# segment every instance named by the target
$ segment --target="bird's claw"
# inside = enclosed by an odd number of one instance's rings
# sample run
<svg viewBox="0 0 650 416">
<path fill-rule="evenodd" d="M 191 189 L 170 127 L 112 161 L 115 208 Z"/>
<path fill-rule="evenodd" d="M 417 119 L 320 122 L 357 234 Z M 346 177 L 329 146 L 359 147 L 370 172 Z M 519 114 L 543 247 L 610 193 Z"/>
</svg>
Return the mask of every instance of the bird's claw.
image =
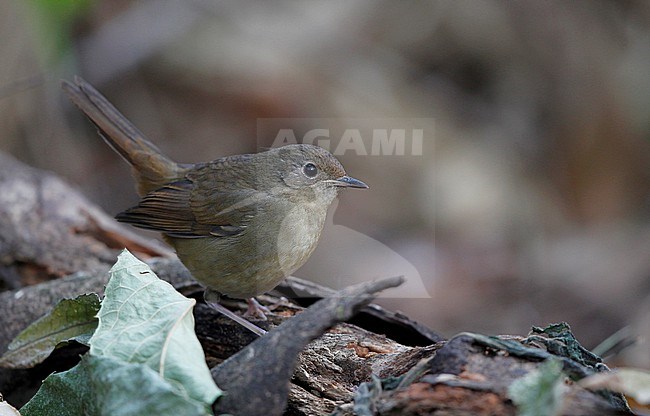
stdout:
<svg viewBox="0 0 650 416">
<path fill-rule="evenodd" d="M 251 318 L 261 320 L 267 320 L 266 314 L 271 312 L 271 310 L 265 306 L 261 305 L 255 298 L 248 298 L 247 301 L 248 307 L 246 311 L 242 316 L 248 319 Z"/>
</svg>

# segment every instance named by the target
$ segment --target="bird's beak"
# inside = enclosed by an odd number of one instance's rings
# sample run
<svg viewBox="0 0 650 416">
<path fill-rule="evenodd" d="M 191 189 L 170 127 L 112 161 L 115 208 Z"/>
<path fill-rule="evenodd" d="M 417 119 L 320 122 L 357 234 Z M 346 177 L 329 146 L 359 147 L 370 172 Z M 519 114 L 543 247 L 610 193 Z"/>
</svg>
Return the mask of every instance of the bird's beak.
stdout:
<svg viewBox="0 0 650 416">
<path fill-rule="evenodd" d="M 333 181 L 335 186 L 354 188 L 366 189 L 369 188 L 365 183 L 357 179 L 347 176 L 343 176 L 343 177 L 337 179 L 337 180 Z"/>
</svg>

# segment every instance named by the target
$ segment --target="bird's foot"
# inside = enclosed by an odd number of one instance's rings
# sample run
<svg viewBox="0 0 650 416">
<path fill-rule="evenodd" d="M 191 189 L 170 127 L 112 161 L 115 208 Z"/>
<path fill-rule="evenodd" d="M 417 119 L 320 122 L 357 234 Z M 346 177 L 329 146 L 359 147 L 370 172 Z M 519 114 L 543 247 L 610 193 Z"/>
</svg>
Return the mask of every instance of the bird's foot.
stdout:
<svg viewBox="0 0 650 416">
<path fill-rule="evenodd" d="M 296 306 L 290 302 L 285 296 L 281 297 L 275 302 L 267 307 L 270 311 L 274 311 L 280 307 L 295 308 Z"/>
<path fill-rule="evenodd" d="M 266 315 L 267 313 L 271 313 L 271 310 L 265 306 L 261 305 L 255 298 L 248 298 L 247 301 L 248 306 L 247 310 L 243 315 L 243 317 L 248 318 L 256 318 L 260 320 L 267 320 Z"/>
<path fill-rule="evenodd" d="M 241 325 L 252 332 L 259 336 L 266 334 L 266 331 L 260 328 L 238 315 L 223 306 L 218 302 L 219 298 L 218 293 L 209 289 L 206 289 L 204 296 L 207 305 L 229 318 Z"/>
</svg>

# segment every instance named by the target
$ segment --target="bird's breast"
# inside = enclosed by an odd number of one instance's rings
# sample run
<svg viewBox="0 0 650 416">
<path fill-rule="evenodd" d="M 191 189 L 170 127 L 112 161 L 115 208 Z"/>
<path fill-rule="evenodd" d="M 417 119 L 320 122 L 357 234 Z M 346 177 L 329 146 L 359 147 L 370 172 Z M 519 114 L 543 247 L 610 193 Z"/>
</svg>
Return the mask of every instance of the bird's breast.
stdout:
<svg viewBox="0 0 650 416">
<path fill-rule="evenodd" d="M 246 298 L 258 295 L 272 289 L 283 279 L 305 263 L 316 247 L 325 221 L 327 208 L 313 204 L 294 204 L 282 202 L 277 204 L 269 205 L 260 208 L 255 216 L 240 235 L 199 239 L 169 239 L 170 243 L 175 247 L 179 257 L 197 280 L 219 292 L 237 298 Z"/>
<path fill-rule="evenodd" d="M 306 262 L 316 247 L 326 218 L 326 210 L 319 206 L 308 204 L 296 205 L 287 211 L 277 230 L 277 237 L 276 242 L 278 261 L 287 276 L 292 273 Z"/>
</svg>

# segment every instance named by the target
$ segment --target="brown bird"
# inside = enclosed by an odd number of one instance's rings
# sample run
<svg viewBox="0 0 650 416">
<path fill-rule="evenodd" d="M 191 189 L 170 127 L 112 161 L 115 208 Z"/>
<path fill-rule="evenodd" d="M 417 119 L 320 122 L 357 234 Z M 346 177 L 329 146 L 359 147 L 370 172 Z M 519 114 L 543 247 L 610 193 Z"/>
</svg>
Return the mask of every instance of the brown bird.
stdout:
<svg viewBox="0 0 650 416">
<path fill-rule="evenodd" d="M 72 100 L 96 126 L 101 137 L 132 166 L 141 200 L 136 206 L 116 215 L 117 220 L 142 228 L 161 232 L 196 280 L 206 286 L 206 299 L 211 305 L 244 325 L 249 324 L 215 302 L 215 293 L 248 300 L 249 308 L 245 316 L 265 317 L 254 297 L 272 289 L 282 280 L 305 263 L 317 245 L 325 220 L 327 210 L 341 188 L 367 188 L 366 184 L 347 175 L 342 165 L 331 153 L 319 147 L 305 144 L 293 144 L 258 153 L 229 156 L 205 163 L 179 164 L 168 158 L 94 88 L 78 76 L 73 83 L 62 81 L 62 87 Z M 246 326 L 255 332 L 262 333 L 259 328 Z"/>
</svg>

